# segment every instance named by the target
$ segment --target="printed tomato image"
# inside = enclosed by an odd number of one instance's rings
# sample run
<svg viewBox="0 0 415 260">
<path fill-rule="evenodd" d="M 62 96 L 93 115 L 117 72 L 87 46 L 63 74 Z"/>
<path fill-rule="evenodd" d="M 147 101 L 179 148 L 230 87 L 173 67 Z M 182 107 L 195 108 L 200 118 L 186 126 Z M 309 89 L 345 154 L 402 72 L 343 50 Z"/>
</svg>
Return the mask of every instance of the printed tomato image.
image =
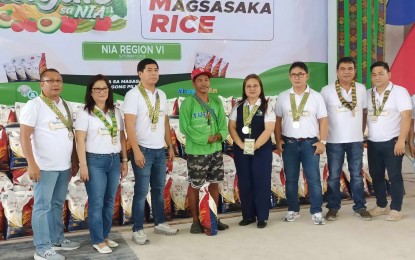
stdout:
<svg viewBox="0 0 415 260">
<path fill-rule="evenodd" d="M 62 23 L 60 29 L 62 32 L 67 33 L 74 33 L 78 27 L 78 21 L 75 19 L 67 17 L 62 17 Z"/>
<path fill-rule="evenodd" d="M 96 21 L 94 28 L 95 30 L 100 31 L 107 31 L 111 28 L 112 22 L 111 18 L 109 17 L 104 17 L 106 18 L 102 19 L 97 18 Z"/>
<path fill-rule="evenodd" d="M 13 22 L 11 26 L 11 29 L 16 32 L 20 32 L 24 30 L 24 23 L 20 22 Z"/>
</svg>

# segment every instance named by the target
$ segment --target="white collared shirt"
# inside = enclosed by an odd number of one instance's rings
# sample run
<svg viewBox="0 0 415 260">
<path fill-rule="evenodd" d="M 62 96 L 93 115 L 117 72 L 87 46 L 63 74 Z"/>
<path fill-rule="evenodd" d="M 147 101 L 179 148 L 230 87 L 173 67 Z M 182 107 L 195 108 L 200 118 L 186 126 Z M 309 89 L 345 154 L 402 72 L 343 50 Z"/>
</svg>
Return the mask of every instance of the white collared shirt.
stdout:
<svg viewBox="0 0 415 260">
<path fill-rule="evenodd" d="M 275 122 L 276 120 L 274 109 L 271 104 L 272 103 L 268 102 L 267 109 L 267 110 L 264 117 L 264 121 L 265 123 L 270 122 Z M 237 119 L 237 108 L 240 106 L 235 106 L 232 110 L 229 117 L 229 120 L 234 121 L 238 120 Z M 261 103 L 261 99 L 258 99 L 254 105 L 251 105 L 249 104 L 248 100 L 245 100 L 243 104 L 243 106 L 249 106 L 249 111 L 251 111 L 255 105 L 260 106 L 262 102 Z"/>
<path fill-rule="evenodd" d="M 375 87 L 372 89 L 367 90 L 368 117 L 367 121 L 368 131 L 369 129 L 368 138 L 369 140 L 375 142 L 380 142 L 387 141 L 399 136 L 400 132 L 401 112 L 412 109 L 411 99 L 407 90 L 401 86 L 395 85 L 390 82 L 388 86 L 382 94 L 378 94 Z M 374 111 L 372 103 L 372 91 L 374 92 L 375 96 L 376 107 L 378 108 L 382 103 L 386 89 L 391 91 L 382 111 L 376 122 L 372 121 Z"/>
<path fill-rule="evenodd" d="M 319 136 L 319 119 L 327 117 L 327 112 L 323 98 L 321 94 L 312 89 L 307 85 L 306 90 L 300 95 L 296 95 L 292 87 L 289 89 L 283 92 L 278 96 L 277 103 L 275 110 L 276 116 L 283 118 L 282 127 L 282 134 L 285 136 L 295 138 L 313 138 Z M 291 109 L 290 98 L 291 93 L 295 94 L 295 98 L 297 109 L 300 104 L 302 98 L 306 92 L 310 93 L 307 101 L 304 107 L 303 113 L 300 117 L 299 121 L 300 125 L 298 129 L 293 128 L 293 118 Z"/>
<path fill-rule="evenodd" d="M 32 147 L 35 160 L 40 169 L 46 171 L 61 171 L 69 169 L 71 166 L 71 156 L 73 148 L 73 141 L 68 138 L 68 130 L 49 107 L 46 103 L 42 101 L 40 97 L 36 97 L 35 99 L 28 101 L 21 111 L 20 120 L 20 124 L 26 125 L 34 128 L 31 138 Z M 59 103 L 54 103 L 57 107 L 66 118 L 68 117 L 66 110 L 61 99 L 59 99 Z M 70 109 L 69 104 L 68 107 Z"/>
<path fill-rule="evenodd" d="M 118 128 L 117 137 L 117 144 L 113 145 L 111 134 L 103 122 L 102 122 L 92 111 L 90 115 L 87 110 L 86 111 L 83 106 L 78 109 L 76 124 L 75 129 L 86 132 L 86 152 L 93 153 L 102 154 L 119 153 L 121 150 L 121 144 L 119 131 L 124 131 L 124 123 L 120 113 L 119 109 L 115 108 L 115 115 L 117 123 Z M 97 107 L 101 111 L 110 125 L 112 125 L 112 121 L 109 113 L 105 113 Z"/>
<path fill-rule="evenodd" d="M 152 124 L 149 115 L 149 111 L 147 107 L 146 103 L 142 95 L 138 89 L 138 87 L 136 87 L 127 92 L 124 101 L 124 114 L 129 114 L 136 115 L 135 133 L 136 133 L 138 144 L 141 146 L 152 149 L 159 149 L 164 147 L 165 123 L 165 115 L 167 115 L 167 101 L 165 93 L 161 90 L 156 88 L 153 94 L 150 90 L 145 89 L 150 100 L 151 105 L 154 107 L 155 105 L 157 94 L 160 98 L 160 106 L 159 119 L 156 125 L 157 125 L 156 131 L 151 131 L 151 126 Z"/>
<path fill-rule="evenodd" d="M 356 106 L 354 110 L 354 115 L 348 108 L 343 106 L 337 94 L 335 83 L 325 86 L 321 91 L 327 109 L 329 125 L 327 143 L 339 143 L 362 142 L 363 138 L 362 126 L 363 122 L 363 110 L 367 108 L 366 87 L 362 84 L 356 82 Z M 348 93 L 344 88 L 341 88 L 341 93 L 347 102 L 352 102 L 352 94 L 351 87 Z"/>
</svg>

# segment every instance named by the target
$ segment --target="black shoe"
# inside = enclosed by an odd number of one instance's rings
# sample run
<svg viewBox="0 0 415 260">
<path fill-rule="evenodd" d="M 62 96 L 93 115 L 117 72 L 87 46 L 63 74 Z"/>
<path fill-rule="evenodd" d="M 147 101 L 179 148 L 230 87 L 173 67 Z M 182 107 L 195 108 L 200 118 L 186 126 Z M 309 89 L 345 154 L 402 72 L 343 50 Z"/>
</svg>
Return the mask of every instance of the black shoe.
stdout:
<svg viewBox="0 0 415 260">
<path fill-rule="evenodd" d="M 337 216 L 338 210 L 334 209 L 329 209 L 329 210 L 326 215 L 326 219 L 330 221 L 334 221 L 337 220 Z"/>
<path fill-rule="evenodd" d="M 199 222 L 193 222 L 191 226 L 190 233 L 195 234 L 199 234 L 203 233 L 203 228 Z"/>
<path fill-rule="evenodd" d="M 367 208 L 361 208 L 354 212 L 363 220 L 369 221 L 372 220 L 372 216 L 370 214 L 366 209 Z"/>
<path fill-rule="evenodd" d="M 267 225 L 267 221 L 266 220 L 264 221 L 258 221 L 257 226 L 257 228 L 265 228 Z"/>
<path fill-rule="evenodd" d="M 228 225 L 223 223 L 218 219 L 217 223 L 218 221 L 218 230 L 221 231 L 228 229 L 229 229 L 229 226 Z"/>
<path fill-rule="evenodd" d="M 242 219 L 239 223 L 240 226 L 246 226 L 255 222 L 256 222 L 256 219 Z"/>
</svg>

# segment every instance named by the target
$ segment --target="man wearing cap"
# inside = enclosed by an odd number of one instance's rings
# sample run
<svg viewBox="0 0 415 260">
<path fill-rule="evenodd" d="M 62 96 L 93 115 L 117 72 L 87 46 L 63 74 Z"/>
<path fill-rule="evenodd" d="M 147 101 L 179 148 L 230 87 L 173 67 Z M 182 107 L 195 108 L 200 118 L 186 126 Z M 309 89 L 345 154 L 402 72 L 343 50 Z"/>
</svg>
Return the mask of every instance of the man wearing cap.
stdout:
<svg viewBox="0 0 415 260">
<path fill-rule="evenodd" d="M 138 76 L 141 84 L 127 92 L 124 102 L 124 112 L 127 135 L 132 148 L 132 152 L 130 156 L 135 177 L 135 184 L 132 210 L 133 220 L 133 230 L 132 239 L 136 244 L 143 245 L 149 243 L 147 236 L 143 229 L 145 204 L 146 198 L 148 193 L 149 185 L 151 186 L 151 193 L 152 211 L 155 223 L 154 232 L 160 234 L 173 235 L 177 233 L 177 229 L 169 226 L 166 222 L 166 218 L 164 210 L 164 191 L 166 175 L 166 152 L 164 147 L 165 143 L 168 145 L 168 159 L 173 161 L 174 157 L 173 145 L 171 140 L 169 120 L 166 112 L 167 108 L 166 96 L 164 92 L 155 87 L 159 77 L 159 68 L 157 62 L 151 59 L 143 59 L 138 63 L 137 68 Z"/>
<path fill-rule="evenodd" d="M 282 152 L 284 166 L 284 170 L 286 175 L 286 194 L 288 205 L 288 211 L 283 220 L 291 223 L 300 217 L 298 195 L 298 183 L 301 163 L 309 189 L 311 206 L 310 211 L 314 224 L 319 225 L 326 224 L 322 214 L 322 208 L 323 200 L 319 166 L 320 154 L 324 153 L 327 135 L 327 111 L 321 94 L 315 91 L 308 86 L 307 81 L 309 77 L 308 72 L 308 68 L 304 62 L 294 62 L 289 69 L 289 77 L 293 87 L 281 93 L 277 100 L 275 134 L 278 149 Z"/>
<path fill-rule="evenodd" d="M 368 115 L 367 123 L 368 127 L 368 160 L 369 172 L 372 178 L 376 199 L 376 207 L 368 212 L 374 217 L 382 215 L 386 215 L 386 221 L 399 221 L 402 217 L 401 211 L 404 189 L 402 174 L 402 162 L 405 151 L 405 141 L 409 131 L 411 119 L 412 108 L 411 99 L 407 90 L 403 87 L 394 84 L 390 81 L 391 75 L 388 64 L 382 61 L 379 61 L 372 64 L 371 69 L 371 73 L 373 88 L 367 91 Z M 387 206 L 388 205 L 385 177 L 385 170 L 387 170 L 390 183 L 390 193 L 391 197 L 390 212 Z"/>
<path fill-rule="evenodd" d="M 222 149 L 222 142 L 228 134 L 227 129 L 226 117 L 222 103 L 218 97 L 209 94 L 211 72 L 202 68 L 197 68 L 192 71 L 191 78 L 193 86 L 196 92 L 193 96 L 187 97 L 181 104 L 179 115 L 180 130 L 186 137 L 186 152 L 188 156 L 188 172 L 190 187 L 189 201 L 193 219 L 190 233 L 203 233 L 203 228 L 200 223 L 198 215 L 199 191 L 202 186 L 206 181 L 210 183 L 209 188 L 209 192 L 218 206 L 219 194 L 218 183 L 223 181 L 224 177 L 224 171 Z M 218 230 L 224 230 L 230 227 L 218 220 Z"/>
</svg>

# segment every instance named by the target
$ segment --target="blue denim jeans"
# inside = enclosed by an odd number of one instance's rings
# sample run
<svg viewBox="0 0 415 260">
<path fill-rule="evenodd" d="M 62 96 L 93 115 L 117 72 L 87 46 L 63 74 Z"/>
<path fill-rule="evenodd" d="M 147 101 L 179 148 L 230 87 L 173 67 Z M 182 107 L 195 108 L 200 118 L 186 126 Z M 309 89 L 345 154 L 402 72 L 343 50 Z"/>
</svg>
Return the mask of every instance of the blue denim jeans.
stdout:
<svg viewBox="0 0 415 260">
<path fill-rule="evenodd" d="M 62 219 L 63 210 L 63 206 L 67 193 L 68 185 L 70 178 L 70 169 L 62 171 L 40 171 L 40 181 L 34 183 L 34 203 L 32 215 L 33 242 L 36 248 L 36 252 L 41 253 L 51 249 L 52 243 L 59 244 L 64 240 L 64 227 Z"/>
<path fill-rule="evenodd" d="M 368 160 L 369 172 L 371 176 L 375 193 L 377 206 L 384 208 L 388 205 L 387 197 L 387 193 L 385 175 L 385 170 L 388 171 L 389 180 L 391 184 L 390 187 L 391 200 L 390 209 L 400 211 L 402 206 L 404 189 L 402 174 L 402 164 L 403 156 L 394 156 L 394 147 L 398 138 L 395 138 L 391 140 L 383 142 L 376 142 L 368 141 Z"/>
<path fill-rule="evenodd" d="M 133 221 L 133 232 L 143 229 L 144 215 L 146 197 L 148 193 L 149 184 L 151 188 L 151 200 L 152 212 L 154 219 L 155 225 L 167 222 L 166 219 L 164 209 L 164 195 L 163 197 L 166 177 L 166 156 L 164 148 L 158 149 L 151 149 L 140 146 L 140 149 L 144 156 L 145 160 L 145 164 L 144 168 L 139 168 L 134 162 L 134 156 L 133 151 L 130 155 L 135 178 L 135 183 L 132 209 Z"/>
<path fill-rule="evenodd" d="M 348 169 L 350 173 L 350 183 L 352 195 L 354 202 L 353 210 L 356 211 L 362 208 L 366 208 L 365 204 L 366 204 L 362 171 L 363 146 L 362 142 L 354 142 L 350 143 L 328 143 L 326 147 L 326 151 L 328 159 L 328 166 L 329 172 L 327 198 L 328 202 L 326 206 L 327 208 L 332 209 L 339 210 L 341 206 L 340 178 L 344 161 L 345 154 L 347 155 Z"/>
<path fill-rule="evenodd" d="M 288 210 L 298 212 L 300 210 L 298 198 L 298 184 L 300 169 L 300 163 L 302 164 L 305 177 L 307 181 L 309 190 L 311 206 L 310 211 L 311 214 L 322 212 L 322 202 L 323 204 L 322 188 L 320 178 L 320 172 L 319 165 L 320 155 L 314 155 L 315 150 L 316 148 L 312 145 L 319 140 L 316 138 L 312 138 L 302 141 L 294 141 L 283 136 L 284 143 L 282 157 L 283 157 L 284 169 L 286 177 L 286 194 L 288 205 Z"/>
<path fill-rule="evenodd" d="M 120 179 L 120 154 L 101 154 L 87 153 L 86 157 L 89 175 L 89 181 L 85 183 L 88 196 L 88 223 L 92 244 L 98 244 L 103 242 L 107 238 L 112 226 L 112 218 L 114 210 L 114 203 L 117 190 Z"/>
</svg>

